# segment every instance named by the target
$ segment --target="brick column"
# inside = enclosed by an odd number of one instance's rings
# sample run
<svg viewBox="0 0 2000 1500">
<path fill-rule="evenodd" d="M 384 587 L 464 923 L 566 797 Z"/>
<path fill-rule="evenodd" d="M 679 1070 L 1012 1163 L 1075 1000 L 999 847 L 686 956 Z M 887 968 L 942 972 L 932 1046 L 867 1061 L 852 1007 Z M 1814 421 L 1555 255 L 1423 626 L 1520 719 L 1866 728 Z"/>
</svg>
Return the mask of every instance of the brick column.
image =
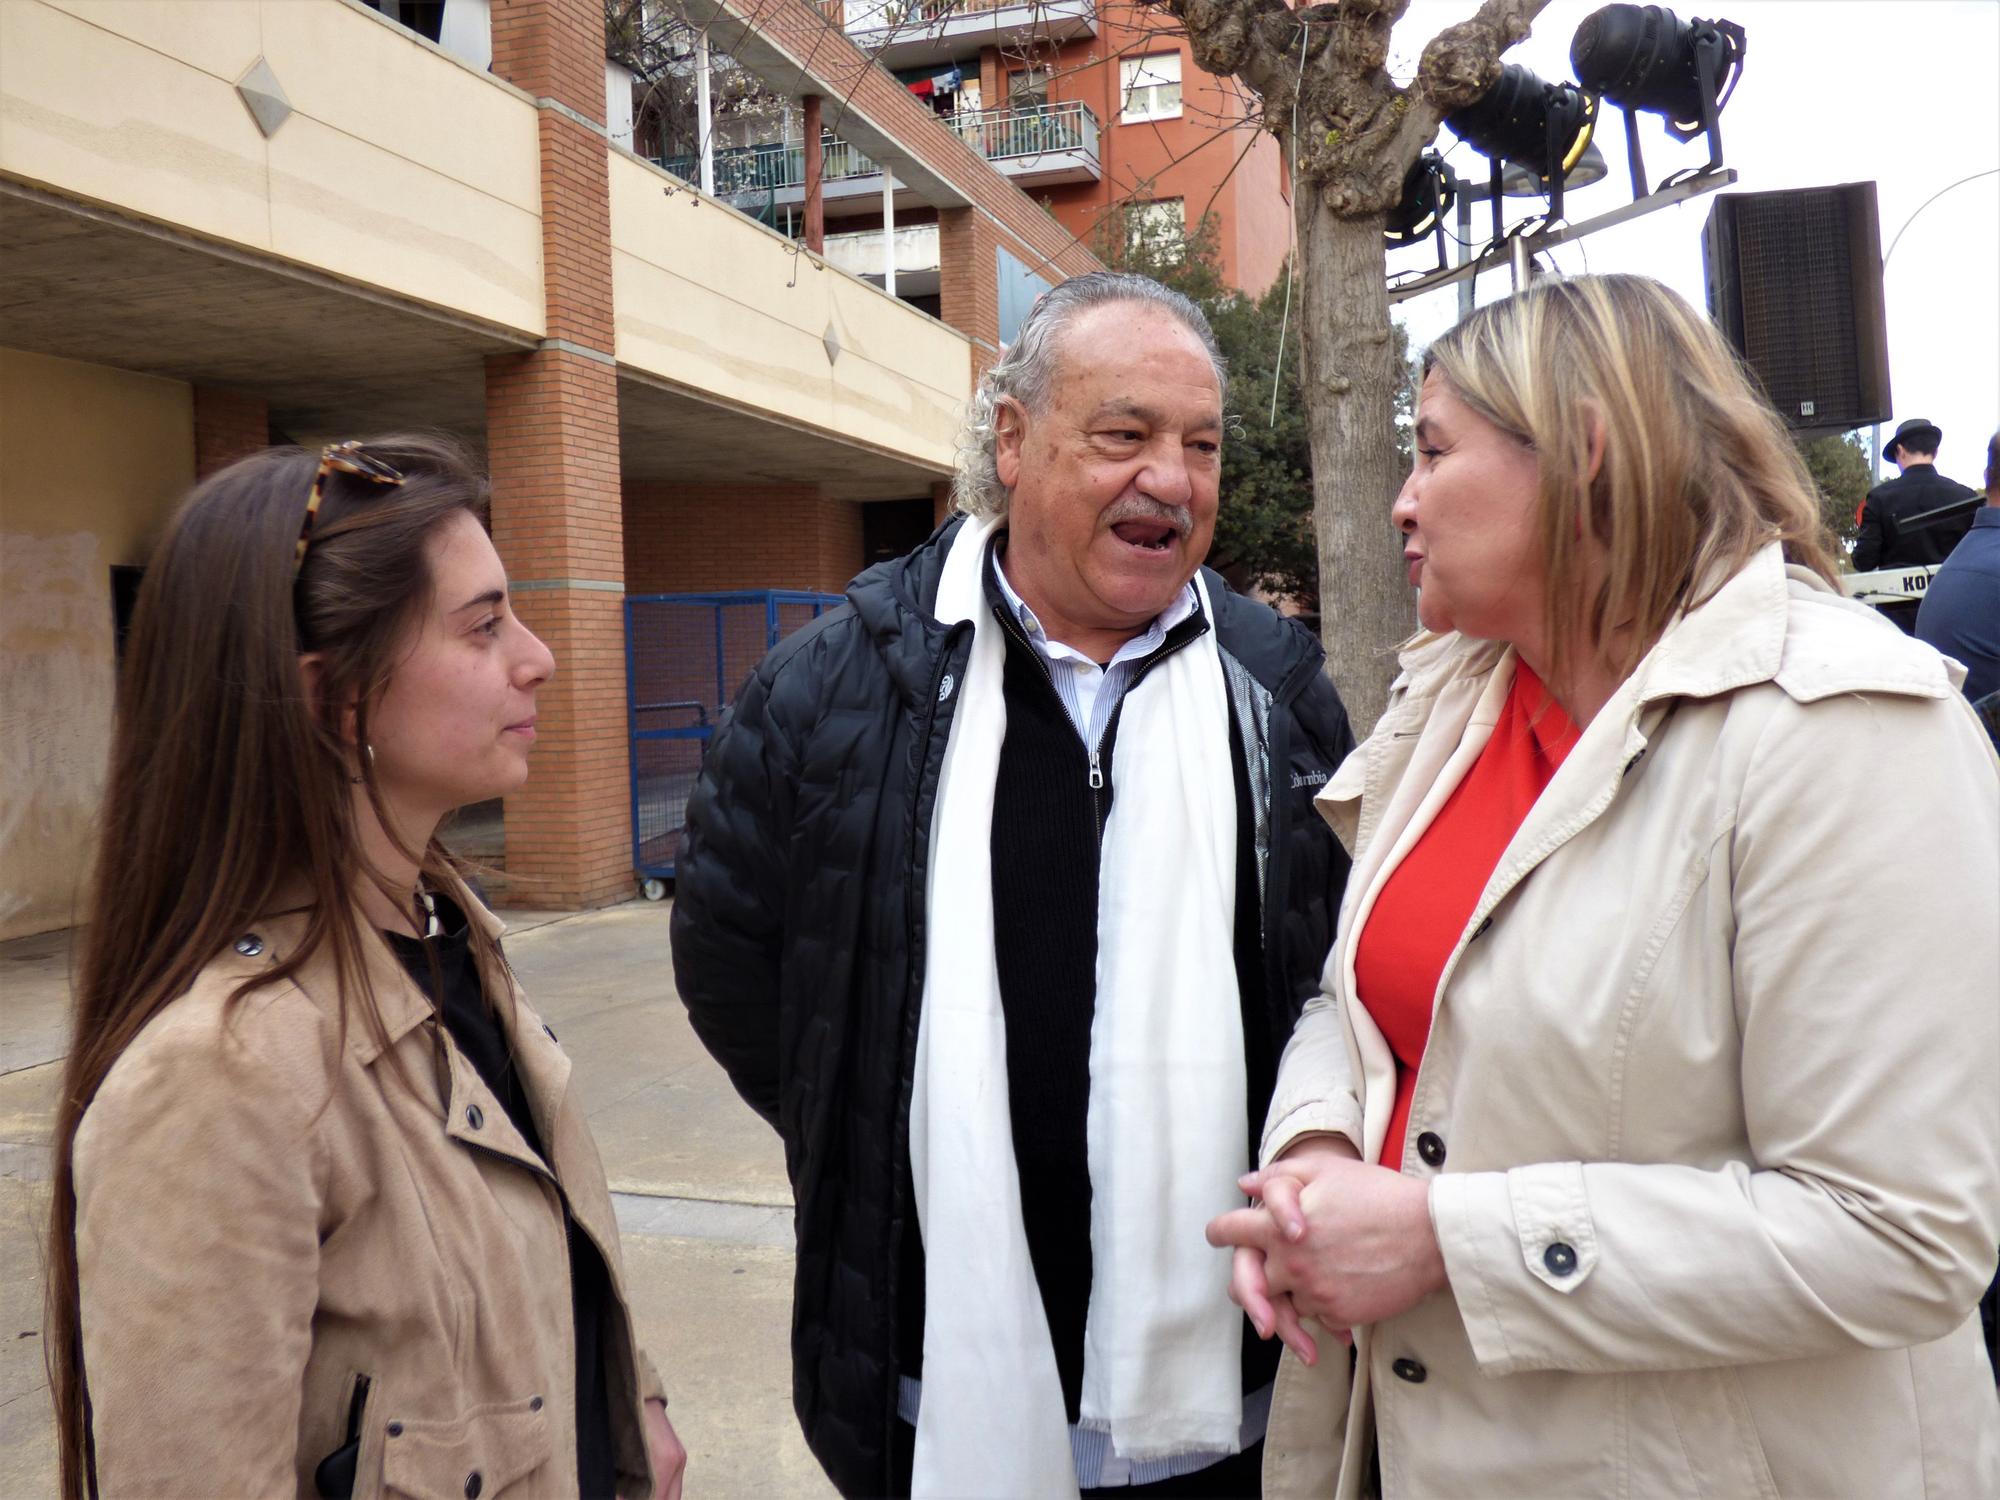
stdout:
<svg viewBox="0 0 2000 1500">
<path fill-rule="evenodd" d="M 494 356 L 487 361 L 487 411 L 495 541 L 509 570 L 516 610 L 556 654 L 558 675 L 540 694 L 538 740 L 528 784 L 505 803 L 507 900 L 516 905 L 569 909 L 606 904 L 632 893 L 623 629 L 624 565 L 608 193 L 608 148 L 604 133 L 604 21 L 601 0 L 493 0 L 493 72 L 537 97 L 547 338 L 537 352 Z"/>
<path fill-rule="evenodd" d="M 195 477 L 200 481 L 236 460 L 270 445 L 267 402 L 259 397 L 213 387 L 197 385 L 193 387 L 193 419 L 195 443 Z"/>
<path fill-rule="evenodd" d="M 803 146 L 804 244 L 814 254 L 824 254 L 824 216 L 823 183 L 824 153 L 822 134 L 822 98 L 809 93 L 803 97 Z"/>
<path fill-rule="evenodd" d="M 998 237 L 989 221 L 971 207 L 939 210 L 940 262 L 940 320 L 970 337 L 974 344 L 974 379 L 997 359 L 999 337 L 997 262 Z"/>
</svg>

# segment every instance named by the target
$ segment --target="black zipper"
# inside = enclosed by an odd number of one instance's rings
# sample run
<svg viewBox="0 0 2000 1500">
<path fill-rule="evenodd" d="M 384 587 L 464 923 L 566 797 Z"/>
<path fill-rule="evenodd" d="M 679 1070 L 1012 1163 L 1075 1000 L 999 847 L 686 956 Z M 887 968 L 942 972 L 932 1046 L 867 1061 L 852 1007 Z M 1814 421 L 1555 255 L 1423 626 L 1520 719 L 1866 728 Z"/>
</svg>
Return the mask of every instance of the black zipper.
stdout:
<svg viewBox="0 0 2000 1500">
<path fill-rule="evenodd" d="M 1198 613 L 1190 618 L 1200 626 L 1175 640 L 1171 631 L 1165 644 L 1151 656 L 1144 659 L 1125 688 L 1096 746 L 1085 740 L 1085 731 L 1075 731 L 1086 756 L 1088 786 L 1091 792 L 1096 841 L 1100 851 L 1110 808 L 1109 790 L 1101 761 L 1101 745 L 1107 741 L 1113 744 L 1127 696 L 1138 688 L 1154 667 L 1208 632 L 1210 626 L 1205 616 Z M 1049 664 L 1006 609 L 996 603 L 993 611 L 1004 632 L 1028 649 L 1066 720 L 1069 716 Z"/>
</svg>

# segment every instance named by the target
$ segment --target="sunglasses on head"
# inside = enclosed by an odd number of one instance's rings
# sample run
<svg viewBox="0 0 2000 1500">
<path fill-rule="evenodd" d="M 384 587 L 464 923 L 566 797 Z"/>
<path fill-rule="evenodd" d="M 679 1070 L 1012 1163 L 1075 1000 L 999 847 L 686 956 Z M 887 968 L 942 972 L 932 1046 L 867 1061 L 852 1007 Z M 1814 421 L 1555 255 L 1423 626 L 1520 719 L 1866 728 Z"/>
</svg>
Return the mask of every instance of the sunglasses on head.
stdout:
<svg viewBox="0 0 2000 1500">
<path fill-rule="evenodd" d="M 314 525 L 329 478 L 336 473 L 350 474 L 384 487 L 401 486 L 406 477 L 393 466 L 367 453 L 357 439 L 326 446 L 323 450 L 312 486 L 296 546 L 294 569 L 295 579 L 302 568 L 311 540 Z"/>
</svg>

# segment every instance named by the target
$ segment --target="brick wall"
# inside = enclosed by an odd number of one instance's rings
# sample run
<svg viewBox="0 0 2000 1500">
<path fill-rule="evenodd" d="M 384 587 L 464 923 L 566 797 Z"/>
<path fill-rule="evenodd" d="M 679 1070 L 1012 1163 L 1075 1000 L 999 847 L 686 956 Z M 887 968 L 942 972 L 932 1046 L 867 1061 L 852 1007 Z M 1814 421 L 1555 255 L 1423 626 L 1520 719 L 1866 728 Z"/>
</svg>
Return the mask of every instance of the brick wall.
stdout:
<svg viewBox="0 0 2000 1500">
<path fill-rule="evenodd" d="M 997 358 L 999 343 L 999 312 L 996 252 L 1002 239 L 990 221 L 972 208 L 947 209 L 939 213 L 940 287 L 940 319 L 973 339 L 974 380 Z"/>
<path fill-rule="evenodd" d="M 603 0 L 491 0 L 492 72 L 537 98 L 550 98 L 602 124 L 605 101 Z"/>
<path fill-rule="evenodd" d="M 623 608 L 625 570 L 608 198 L 608 146 L 603 136 L 557 109 L 543 108 L 538 122 L 547 339 L 595 353 L 557 346 L 487 360 L 487 413 L 495 540 L 514 586 L 514 607 L 556 655 L 557 674 L 539 695 L 538 739 L 529 782 L 505 803 L 505 898 L 510 904 L 567 909 L 605 904 L 632 894 Z M 603 117 L 604 23 L 601 0 L 493 0 L 494 72 L 540 99 L 551 99 L 595 122 Z"/>
<path fill-rule="evenodd" d="M 607 146 L 604 138 L 556 111 L 542 110 L 539 120 L 542 226 L 547 335 L 608 354 L 615 351 Z"/>
<path fill-rule="evenodd" d="M 624 496 L 624 542 L 629 592 L 636 594 L 778 588 L 840 592 L 863 565 L 862 506 L 854 503 L 821 499 L 814 485 L 716 486 L 627 481 Z"/>
<path fill-rule="evenodd" d="M 193 418 L 195 442 L 195 478 L 204 479 L 232 462 L 270 445 L 267 403 L 262 398 L 217 388 L 198 385 L 193 387 Z"/>
<path fill-rule="evenodd" d="M 620 900 L 631 893 L 622 599 L 624 567 L 618 461 L 616 379 L 611 367 L 575 354 L 553 350 L 488 359 L 487 400 L 495 541 L 515 585 L 514 608 L 557 657 L 557 674 L 539 695 L 538 737 L 529 783 L 505 802 L 507 901 L 517 905 L 570 909 Z"/>
</svg>

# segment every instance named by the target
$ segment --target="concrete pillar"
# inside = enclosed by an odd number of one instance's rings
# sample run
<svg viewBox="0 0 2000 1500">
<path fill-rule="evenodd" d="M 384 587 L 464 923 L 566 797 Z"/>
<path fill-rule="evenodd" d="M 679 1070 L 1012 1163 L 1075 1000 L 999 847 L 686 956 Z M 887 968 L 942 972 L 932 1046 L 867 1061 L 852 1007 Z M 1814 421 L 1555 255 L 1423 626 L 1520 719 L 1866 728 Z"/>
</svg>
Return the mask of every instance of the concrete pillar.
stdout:
<svg viewBox="0 0 2000 1500">
<path fill-rule="evenodd" d="M 608 145 L 600 127 L 604 108 L 604 27 L 601 0 L 496 0 L 493 15 L 495 73 L 538 98 L 546 338 L 535 352 L 494 356 L 487 361 L 487 410 L 495 540 L 509 571 L 515 609 L 555 652 L 558 674 L 540 694 L 538 740 L 528 784 L 505 803 L 507 899 L 514 904 L 573 909 L 615 902 L 632 891 L 623 634 L 624 561 L 608 193 Z"/>
<path fill-rule="evenodd" d="M 884 289 L 891 296 L 897 295 L 896 278 L 895 209 L 894 201 L 895 174 L 885 168 L 883 174 L 882 204 L 884 259 Z"/>
<path fill-rule="evenodd" d="M 804 242 L 807 249 L 815 254 L 824 254 L 824 233 L 822 115 L 822 99 L 815 94 L 803 97 L 804 201 Z"/>
</svg>

